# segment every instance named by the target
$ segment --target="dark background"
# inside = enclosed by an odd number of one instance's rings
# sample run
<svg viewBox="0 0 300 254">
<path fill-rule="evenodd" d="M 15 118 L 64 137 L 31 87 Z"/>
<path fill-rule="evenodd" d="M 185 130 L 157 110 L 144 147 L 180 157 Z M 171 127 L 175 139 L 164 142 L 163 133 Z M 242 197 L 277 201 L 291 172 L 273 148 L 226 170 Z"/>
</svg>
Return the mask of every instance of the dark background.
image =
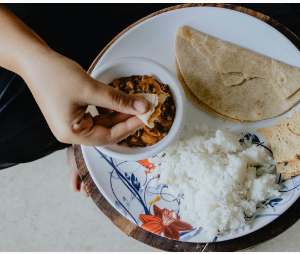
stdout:
<svg viewBox="0 0 300 254">
<path fill-rule="evenodd" d="M 78 62 L 86 71 L 95 58 L 104 47 L 119 33 L 128 26 L 147 15 L 167 7 L 176 5 L 178 4 L 155 4 L 149 3 L 147 4 L 6 4 L 10 9 L 38 34 L 42 37 L 49 46 L 56 51 Z M 287 27 L 293 32 L 300 37 L 300 4 L 234 4 L 249 8 L 267 15 L 275 19 Z"/>
</svg>

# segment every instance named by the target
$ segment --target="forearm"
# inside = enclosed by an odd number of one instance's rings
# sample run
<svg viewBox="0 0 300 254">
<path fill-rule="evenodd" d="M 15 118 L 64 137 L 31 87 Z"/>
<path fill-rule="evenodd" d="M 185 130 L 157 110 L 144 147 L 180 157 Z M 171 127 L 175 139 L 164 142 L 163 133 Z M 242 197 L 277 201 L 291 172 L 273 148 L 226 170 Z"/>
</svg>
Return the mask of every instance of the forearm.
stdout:
<svg viewBox="0 0 300 254">
<path fill-rule="evenodd" d="M 41 38 L 33 31 L 12 13 L 7 7 L 0 3 L 0 66 L 22 75 L 25 72 L 24 67 L 27 63 L 29 64 L 35 61 L 37 57 L 49 54 L 51 50 Z"/>
</svg>

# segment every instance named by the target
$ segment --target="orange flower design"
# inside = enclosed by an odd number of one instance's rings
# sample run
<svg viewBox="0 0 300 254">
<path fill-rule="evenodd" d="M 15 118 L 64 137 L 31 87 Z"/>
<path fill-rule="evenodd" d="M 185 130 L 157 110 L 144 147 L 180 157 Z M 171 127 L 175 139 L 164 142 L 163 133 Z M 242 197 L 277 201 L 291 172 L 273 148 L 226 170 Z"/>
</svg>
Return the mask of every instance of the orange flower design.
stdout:
<svg viewBox="0 0 300 254">
<path fill-rule="evenodd" d="M 161 209 L 155 205 L 153 206 L 154 214 L 155 215 L 140 215 L 140 220 L 144 223 L 141 227 L 151 232 L 159 235 L 163 232 L 165 237 L 171 238 L 176 240 L 180 240 L 180 236 L 179 231 L 184 231 L 193 229 L 193 226 L 185 222 L 181 221 L 180 220 L 179 216 L 177 214 L 175 215 L 174 211 L 170 211 L 166 209 Z"/>
<path fill-rule="evenodd" d="M 143 159 L 145 160 L 139 160 L 138 162 L 143 166 L 147 168 L 149 170 L 145 170 L 145 174 L 151 173 L 151 170 L 154 169 L 155 169 L 155 165 L 154 164 L 149 162 L 148 159 Z"/>
</svg>

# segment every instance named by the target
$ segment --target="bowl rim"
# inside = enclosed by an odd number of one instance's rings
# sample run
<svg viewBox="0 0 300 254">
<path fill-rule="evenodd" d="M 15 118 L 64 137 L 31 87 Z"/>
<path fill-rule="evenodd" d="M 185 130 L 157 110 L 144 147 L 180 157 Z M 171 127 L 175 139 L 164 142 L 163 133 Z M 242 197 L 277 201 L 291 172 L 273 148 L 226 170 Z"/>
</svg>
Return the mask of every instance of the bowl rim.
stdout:
<svg viewBox="0 0 300 254">
<path fill-rule="evenodd" d="M 154 65 L 164 72 L 166 76 L 170 81 L 168 83 L 171 88 L 176 94 L 176 100 L 174 96 L 176 107 L 176 111 L 175 118 L 179 119 L 177 125 L 173 126 L 172 127 L 167 136 L 171 138 L 161 140 L 155 145 L 159 144 L 159 145 L 147 151 L 143 152 L 129 154 L 120 152 L 114 151 L 107 147 L 103 146 L 95 146 L 95 148 L 107 155 L 114 158 L 122 160 L 140 160 L 148 158 L 153 156 L 161 152 L 174 142 L 179 135 L 184 125 L 186 116 L 186 99 L 184 91 L 177 78 L 170 70 L 160 63 L 151 59 L 146 58 L 142 57 L 123 57 L 125 58 L 120 58 L 100 66 L 99 68 L 93 70 L 91 74 L 91 78 L 97 79 L 101 74 L 110 69 L 122 64 L 127 63 L 141 63 L 150 64 Z M 133 148 L 137 150 L 144 148 Z M 180 100 L 180 104 L 176 103 Z"/>
</svg>

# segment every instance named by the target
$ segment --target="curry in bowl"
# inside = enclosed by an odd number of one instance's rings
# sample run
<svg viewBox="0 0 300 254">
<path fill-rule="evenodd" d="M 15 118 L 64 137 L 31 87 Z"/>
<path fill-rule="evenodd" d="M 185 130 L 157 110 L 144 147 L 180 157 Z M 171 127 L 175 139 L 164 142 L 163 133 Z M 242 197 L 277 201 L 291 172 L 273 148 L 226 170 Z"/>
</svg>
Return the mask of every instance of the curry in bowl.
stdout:
<svg viewBox="0 0 300 254">
<path fill-rule="evenodd" d="M 163 84 L 159 82 L 153 77 L 145 75 L 142 76 L 138 75 L 133 75 L 133 76 L 114 79 L 109 85 L 125 93 L 130 94 L 134 94 L 142 98 L 147 100 L 148 97 L 155 94 L 159 96 L 156 104 L 151 115 L 148 116 L 146 125 L 118 143 L 119 144 L 126 143 L 130 147 L 136 146 L 137 147 L 143 147 L 150 146 L 155 144 L 164 138 L 168 133 L 173 123 L 176 111 L 176 107 L 170 90 L 168 84 Z"/>
</svg>

